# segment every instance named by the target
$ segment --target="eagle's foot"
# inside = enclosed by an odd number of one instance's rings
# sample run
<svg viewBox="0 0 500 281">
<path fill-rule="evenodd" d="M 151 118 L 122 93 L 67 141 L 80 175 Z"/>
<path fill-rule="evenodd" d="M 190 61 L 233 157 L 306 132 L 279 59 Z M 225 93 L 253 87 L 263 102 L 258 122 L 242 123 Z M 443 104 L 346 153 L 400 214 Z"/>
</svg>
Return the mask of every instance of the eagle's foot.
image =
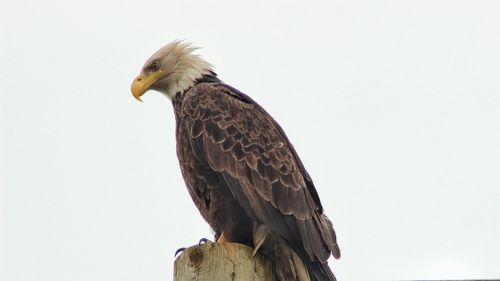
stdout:
<svg viewBox="0 0 500 281">
<path fill-rule="evenodd" d="M 198 243 L 199 247 L 200 246 L 203 244 L 204 244 L 208 242 L 213 242 L 205 238 L 201 238 Z"/>
<path fill-rule="evenodd" d="M 212 243 L 212 241 L 209 241 L 211 240 L 205 238 L 201 238 L 198 242 L 198 246 L 204 245 L 204 244 L 208 243 Z M 178 249 L 175 252 L 174 257 L 175 257 L 180 253 L 186 250 L 187 249 L 186 247 L 182 247 Z"/>
<path fill-rule="evenodd" d="M 177 255 L 187 249 L 185 248 L 187 247 L 182 247 L 178 249 L 177 249 L 174 255 L 175 258 Z"/>
</svg>

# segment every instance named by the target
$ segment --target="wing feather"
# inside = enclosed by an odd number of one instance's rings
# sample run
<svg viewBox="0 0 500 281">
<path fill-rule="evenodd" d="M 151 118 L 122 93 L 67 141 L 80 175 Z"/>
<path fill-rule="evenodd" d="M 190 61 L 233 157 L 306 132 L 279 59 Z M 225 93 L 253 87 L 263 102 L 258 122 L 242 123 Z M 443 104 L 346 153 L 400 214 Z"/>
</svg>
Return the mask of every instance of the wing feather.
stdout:
<svg viewBox="0 0 500 281">
<path fill-rule="evenodd" d="M 296 153 L 283 131 L 270 115 L 248 97 L 225 85 L 218 83 L 203 83 L 195 86 L 187 92 L 182 105 L 182 113 L 193 145 L 200 161 L 205 161 L 211 169 L 221 173 L 234 197 L 250 217 L 268 226 L 295 247 L 301 247 L 313 261 L 317 260 L 323 262 L 327 260 L 331 252 L 338 258 L 339 252 L 334 231 L 330 222 L 322 213 L 322 207 L 313 184 Z"/>
</svg>

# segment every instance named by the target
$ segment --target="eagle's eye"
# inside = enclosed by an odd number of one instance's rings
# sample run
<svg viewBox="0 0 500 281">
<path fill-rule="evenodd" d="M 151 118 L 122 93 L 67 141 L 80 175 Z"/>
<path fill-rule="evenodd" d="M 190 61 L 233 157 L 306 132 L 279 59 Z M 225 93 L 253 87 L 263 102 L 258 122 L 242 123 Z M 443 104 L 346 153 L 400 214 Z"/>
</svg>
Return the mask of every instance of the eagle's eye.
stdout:
<svg viewBox="0 0 500 281">
<path fill-rule="evenodd" d="M 160 62 L 155 60 L 155 61 L 152 62 L 149 68 L 152 71 L 157 71 L 160 67 Z"/>
</svg>

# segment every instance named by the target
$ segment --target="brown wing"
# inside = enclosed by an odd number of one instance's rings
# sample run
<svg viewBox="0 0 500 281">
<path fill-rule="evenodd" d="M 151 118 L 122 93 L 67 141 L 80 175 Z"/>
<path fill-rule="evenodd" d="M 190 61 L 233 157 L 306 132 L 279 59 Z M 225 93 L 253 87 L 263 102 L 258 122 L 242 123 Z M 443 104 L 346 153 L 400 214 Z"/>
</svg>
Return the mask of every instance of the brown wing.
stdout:
<svg viewBox="0 0 500 281">
<path fill-rule="evenodd" d="M 184 98 L 181 109 L 191 141 L 199 149 L 195 152 L 208 163 L 211 170 L 221 173 L 232 193 L 249 217 L 269 226 L 273 231 L 286 239 L 292 246 L 299 247 L 308 254 L 312 261 L 326 262 L 331 252 L 337 258 L 341 256 L 336 241 L 336 237 L 330 221 L 322 213 L 322 206 L 313 184 L 296 153 L 283 131 L 268 113 L 247 96 L 226 85 L 218 83 L 202 83 L 193 87 Z"/>
</svg>

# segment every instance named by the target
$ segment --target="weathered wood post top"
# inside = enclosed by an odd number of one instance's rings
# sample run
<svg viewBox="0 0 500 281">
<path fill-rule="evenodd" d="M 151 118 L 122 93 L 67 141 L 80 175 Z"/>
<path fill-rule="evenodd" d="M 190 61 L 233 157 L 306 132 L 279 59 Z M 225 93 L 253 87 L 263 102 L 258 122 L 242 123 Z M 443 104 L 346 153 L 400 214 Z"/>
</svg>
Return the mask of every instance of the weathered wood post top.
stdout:
<svg viewBox="0 0 500 281">
<path fill-rule="evenodd" d="M 183 251 L 175 261 L 174 266 L 174 281 L 270 281 L 274 281 L 274 275 L 270 263 L 267 262 L 258 255 L 253 256 L 253 248 L 237 243 L 219 242 L 208 242 L 203 244 L 190 247 Z"/>
</svg>

